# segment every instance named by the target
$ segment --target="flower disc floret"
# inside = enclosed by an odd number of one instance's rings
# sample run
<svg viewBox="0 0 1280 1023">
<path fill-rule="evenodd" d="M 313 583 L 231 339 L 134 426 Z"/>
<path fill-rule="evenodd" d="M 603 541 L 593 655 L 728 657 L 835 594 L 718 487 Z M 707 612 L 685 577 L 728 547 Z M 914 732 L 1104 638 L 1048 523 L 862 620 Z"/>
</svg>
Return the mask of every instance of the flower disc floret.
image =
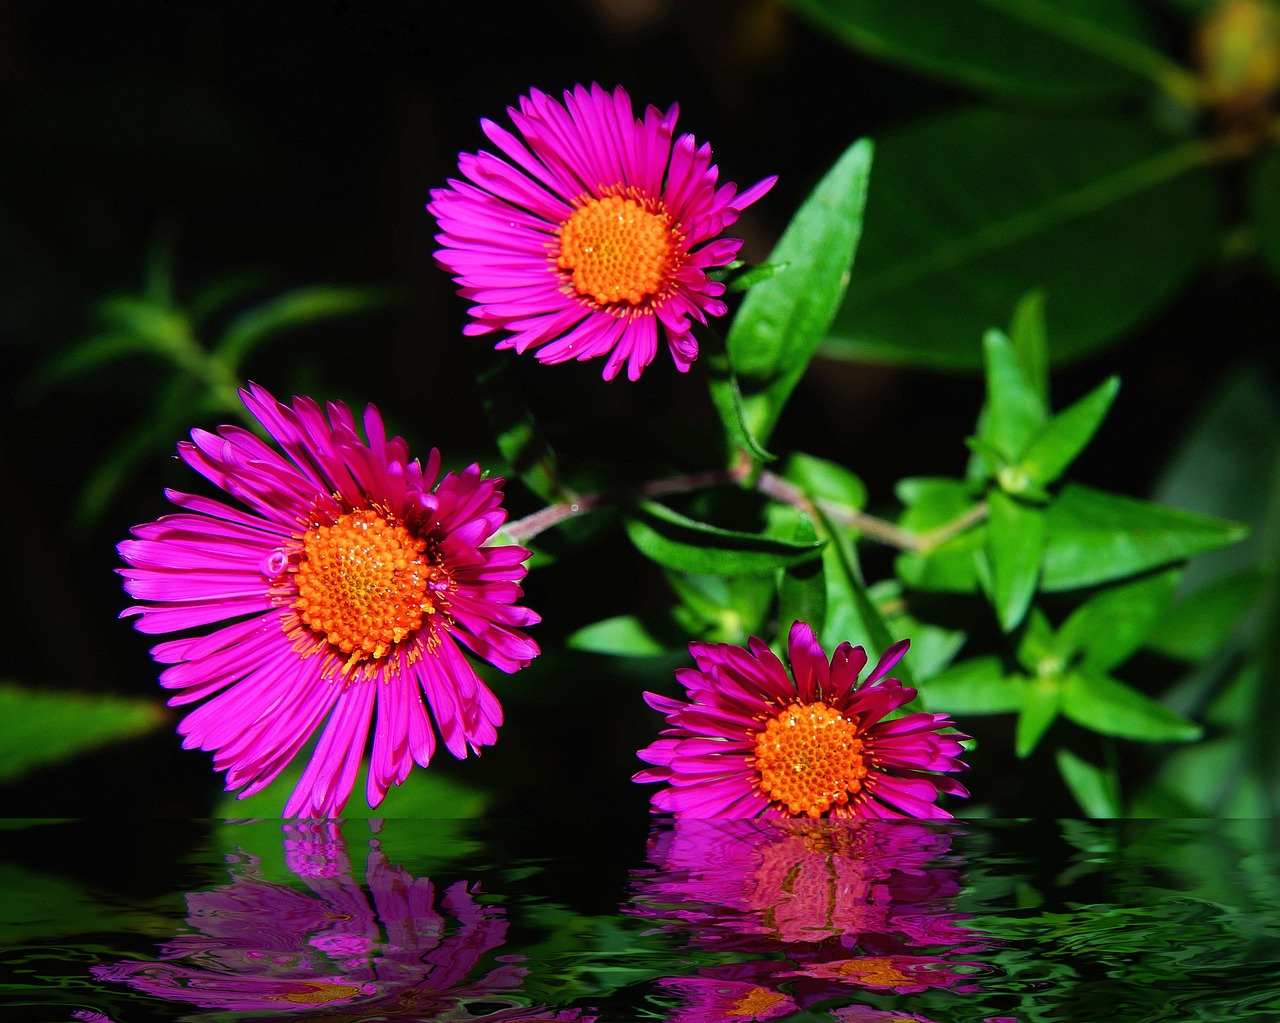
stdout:
<svg viewBox="0 0 1280 1023">
<path fill-rule="evenodd" d="M 792 675 L 762 640 L 752 637 L 746 650 L 726 644 L 693 643 L 690 647 L 697 668 L 678 671 L 688 702 L 646 692 L 647 703 L 665 715 L 669 726 L 661 737 L 638 755 L 651 766 L 633 776 L 635 781 L 666 783 L 651 799 L 655 811 L 690 817 L 950 817 L 936 805 L 939 794 L 968 795 L 962 785 L 944 775 L 964 769 L 960 756 L 966 736 L 944 730 L 954 725 L 946 715 L 914 712 L 890 720 L 888 716 L 913 700 L 917 692 L 886 676 L 908 648 L 906 640 L 891 647 L 864 681 L 858 678 L 867 661 L 864 650 L 843 642 L 829 661 L 808 625 L 795 622 L 788 643 Z"/>
<path fill-rule="evenodd" d="M 725 313 L 724 286 L 708 273 L 735 260 L 743 242 L 721 234 L 776 181 L 770 176 L 740 194 L 734 184 L 720 185 L 709 147 L 687 134 L 676 137 L 677 106 L 663 112 L 651 106 L 637 119 L 627 92 L 593 85 L 564 91 L 563 103 L 535 89 L 507 111 L 515 132 L 484 119 L 482 129 L 499 153 L 460 154 L 459 178 L 432 192 L 427 208 L 439 223 L 437 262 L 455 277 L 459 294 L 471 302 L 468 335 L 497 334 L 497 348 L 533 351 L 544 364 L 605 357 L 603 376 L 612 380 L 625 365 L 629 379 L 638 379 L 664 339 L 680 372 L 687 371 L 699 352 L 692 326 Z"/>
</svg>

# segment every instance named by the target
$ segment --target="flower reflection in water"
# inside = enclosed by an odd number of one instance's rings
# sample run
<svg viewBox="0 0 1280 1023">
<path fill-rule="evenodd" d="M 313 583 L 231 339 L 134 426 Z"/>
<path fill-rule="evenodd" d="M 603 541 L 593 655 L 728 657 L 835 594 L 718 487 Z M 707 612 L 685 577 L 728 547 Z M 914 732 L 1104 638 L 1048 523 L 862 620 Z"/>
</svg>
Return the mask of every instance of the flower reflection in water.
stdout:
<svg viewBox="0 0 1280 1023">
<path fill-rule="evenodd" d="M 284 824 L 286 862 L 304 888 L 265 879 L 253 858 L 231 857 L 231 883 L 186 895 L 188 932 L 163 944 L 159 961 L 125 961 L 93 968 L 98 980 L 121 982 L 149 995 L 225 1011 L 274 1013 L 285 1010 L 318 1012 L 327 1020 L 485 1019 L 493 1021 L 590 1020 L 576 1013 L 527 1006 L 512 996 L 528 970 L 517 962 L 504 962 L 475 979 L 481 959 L 504 943 L 507 926 L 502 910 L 479 902 L 477 887 L 460 880 L 439 891 L 429 878 L 413 876 L 394 864 L 371 841 L 363 885 L 356 880 L 338 822 Z M 483 1002 L 485 1016 L 476 1016 L 467 1006 Z"/>
<path fill-rule="evenodd" d="M 866 997 L 912 994 L 940 987 L 958 993 L 976 990 L 971 980 L 984 966 L 964 957 L 989 946 L 953 907 L 961 887 L 958 866 L 949 849 L 955 826 L 911 821 L 763 819 L 710 820 L 682 818 L 656 828 L 648 850 L 653 869 L 635 872 L 635 913 L 657 921 L 662 930 L 683 932 L 692 950 L 730 953 L 739 961 L 732 967 L 702 967 L 698 976 L 659 981 L 659 990 L 679 995 L 684 1004 L 671 1017 L 681 1023 L 774 1020 L 822 1003 L 842 1020 L 929 1020 L 925 1015 L 848 1002 L 856 994 Z"/>
</svg>

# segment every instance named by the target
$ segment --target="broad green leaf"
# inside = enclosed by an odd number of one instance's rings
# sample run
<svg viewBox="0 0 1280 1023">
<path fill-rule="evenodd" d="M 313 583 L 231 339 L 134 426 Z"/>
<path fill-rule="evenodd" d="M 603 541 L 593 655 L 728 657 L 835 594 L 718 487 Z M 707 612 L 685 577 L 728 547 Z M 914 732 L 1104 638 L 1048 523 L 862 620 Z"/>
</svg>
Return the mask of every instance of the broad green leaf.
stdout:
<svg viewBox="0 0 1280 1023">
<path fill-rule="evenodd" d="M 867 495 L 864 484 L 855 474 L 837 463 L 802 453 L 794 453 L 788 460 L 785 475 L 786 479 L 796 484 L 813 500 L 825 501 L 859 511 L 865 506 Z"/>
<path fill-rule="evenodd" d="M 1201 737 L 1202 729 L 1197 725 L 1136 690 L 1104 674 L 1073 670 L 1062 680 L 1061 712 L 1077 724 L 1101 734 L 1151 742 L 1174 741 L 1192 741 Z"/>
<path fill-rule="evenodd" d="M 1211 143 L 1177 143 L 1135 121 L 1100 117 L 1056 118 L 973 107 L 902 129 L 878 141 L 876 176 L 856 271 L 821 354 L 829 356 L 972 369 L 981 365 L 980 337 L 994 323 L 1004 322 L 1010 309 L 1029 289 L 1043 287 L 1048 298 L 1046 318 L 1054 361 L 1075 357 L 1108 342 L 1143 320 L 1172 294 L 1211 251 L 1218 226 L 1215 186 L 1205 165 L 1218 156 Z"/>
<path fill-rule="evenodd" d="M 1015 752 L 1018 757 L 1025 758 L 1032 753 L 1058 715 L 1062 698 L 1062 688 L 1057 678 L 1035 678 L 1026 680 L 1022 685 L 1020 706 L 1015 735 Z"/>
<path fill-rule="evenodd" d="M 1207 584 L 1187 597 L 1164 609 L 1151 624 L 1146 637 L 1146 647 L 1165 655 L 1191 661 L 1199 661 L 1209 657 L 1217 650 L 1244 615 L 1261 597 L 1274 577 L 1274 570 L 1263 566 L 1247 568 Z"/>
<path fill-rule="evenodd" d="M 1045 515 L 1041 509 L 1022 504 L 998 490 L 992 490 L 988 497 L 989 511 L 986 531 L 988 556 L 992 567 L 993 582 L 992 601 L 1002 630 L 1009 633 L 1020 624 L 1035 592 L 1044 547 Z"/>
<path fill-rule="evenodd" d="M 1122 816 L 1122 809 L 1118 778 L 1115 771 L 1093 765 L 1067 749 L 1063 748 L 1056 751 L 1055 758 L 1060 774 L 1083 811 L 1091 818 L 1109 819 Z"/>
<path fill-rule="evenodd" d="M 966 530 L 928 552 L 910 552 L 899 555 L 895 562 L 896 573 L 907 584 L 918 589 L 954 592 L 974 592 L 978 587 L 974 556 L 985 545 L 985 526 Z M 897 496 L 906 508 L 898 523 L 916 534 L 927 534 L 959 519 L 974 508 L 976 502 L 969 484 L 964 481 L 944 478 L 919 477 L 901 480 L 896 489 Z"/>
<path fill-rule="evenodd" d="M 0 721 L 4 722 L 4 740 L 0 745 L 0 781 L 9 782 L 37 768 L 62 762 L 106 744 L 142 735 L 163 725 L 169 714 L 159 701 L 47 689 L 36 689 L 9 683 L 0 683 Z"/>
<path fill-rule="evenodd" d="M 726 432 L 731 458 L 737 450 L 745 451 L 757 462 L 772 461 L 776 456 L 769 452 L 754 435 L 746 419 L 746 412 L 741 387 L 737 376 L 730 366 L 727 354 L 709 354 L 706 360 L 711 396 Z"/>
<path fill-rule="evenodd" d="M 996 450 L 1007 463 L 1017 459 L 1030 439 L 1042 426 L 1046 417 L 1046 409 L 1037 389 L 1027 376 L 1010 339 L 999 330 L 988 330 L 983 338 L 983 346 L 987 393 L 978 440 Z"/>
<path fill-rule="evenodd" d="M 398 297 L 392 290 L 383 288 L 359 288 L 316 285 L 297 288 L 244 312 L 231 323 L 213 350 L 213 355 L 233 374 L 237 373 L 241 362 L 259 343 L 280 332 L 309 322 L 360 312 L 390 304 Z"/>
<path fill-rule="evenodd" d="M 1020 457 L 1020 466 L 1028 477 L 1041 486 L 1054 482 L 1086 446 L 1099 428 L 1118 392 L 1120 384 L 1119 378 L 1114 376 L 1109 378 L 1087 395 L 1045 423 L 1032 438 Z"/>
<path fill-rule="evenodd" d="M 1249 197 L 1254 220 L 1261 244 L 1262 251 L 1273 274 L 1280 279 L 1280 153 L 1273 149 L 1258 164 L 1251 179 Z"/>
<path fill-rule="evenodd" d="M 849 147 L 811 193 L 784 232 L 768 260 L 772 263 L 788 263 L 788 270 L 758 284 L 747 293 L 729 331 L 725 347 L 742 391 L 744 416 L 750 434 L 765 445 L 789 396 L 804 372 L 820 339 L 825 335 L 842 300 L 861 233 L 863 211 L 872 156 L 872 143 L 863 139 Z"/>
<path fill-rule="evenodd" d="M 682 603 L 671 612 L 686 633 L 708 641 L 742 645 L 751 635 L 760 635 L 765 617 L 773 605 L 776 587 L 772 574 L 729 576 L 714 574 L 683 574 L 668 572 L 667 579 Z"/>
<path fill-rule="evenodd" d="M 1050 359 L 1045 317 L 1045 296 L 1042 290 L 1036 289 L 1023 296 L 1015 308 L 1009 331 L 1009 337 L 1023 375 L 1037 396 L 1041 407 L 1047 410 L 1050 406 L 1049 365 Z"/>
<path fill-rule="evenodd" d="M 779 635 L 786 633 L 793 621 L 801 621 L 810 625 L 816 635 L 822 636 L 826 613 L 826 582 L 821 558 L 783 569 L 779 583 L 778 602 Z M 803 515 L 794 532 L 794 542 L 805 544 L 817 542 L 818 538 L 812 522 L 807 515 Z"/>
<path fill-rule="evenodd" d="M 772 539 L 764 535 L 724 529 L 691 519 L 655 502 L 643 502 L 624 520 L 628 535 L 640 553 L 665 566 L 684 572 L 727 575 L 761 575 L 820 557 L 823 542 L 815 542 L 803 544 Z"/>
<path fill-rule="evenodd" d="M 1101 675 L 1123 663 L 1144 644 L 1154 622 L 1168 605 L 1182 572 L 1180 566 L 1149 575 L 1135 581 L 1114 585 L 1098 593 L 1070 615 L 1059 631 L 1058 638 L 1061 655 L 1067 657 L 1083 652 L 1082 664 L 1085 669 Z"/>
<path fill-rule="evenodd" d="M 571 649 L 617 656 L 651 656 L 666 653 L 667 649 L 636 616 L 622 615 L 599 621 L 579 629 L 566 638 L 565 645 Z"/>
<path fill-rule="evenodd" d="M 1040 23 L 1019 6 L 984 2 L 951 3 L 934 0 L 788 0 L 791 7 L 854 48 L 918 71 L 981 90 L 1043 100 L 1074 100 L 1081 96 L 1141 88 L 1145 78 L 1117 61 L 1105 48 L 1105 42 L 1149 50 L 1148 31 L 1138 11 L 1125 0 L 1057 0 L 1060 6 L 1103 38 L 1103 45 L 1078 39 L 1056 22 Z"/>
<path fill-rule="evenodd" d="M 376 811 L 370 810 L 365 801 L 365 777 L 368 767 L 367 757 L 354 786 L 348 809 L 353 816 L 444 818 L 470 818 L 482 816 L 489 802 L 488 794 L 457 782 L 433 763 L 429 768 L 415 767 L 402 785 L 392 786 Z M 309 759 L 309 749 L 304 749 L 273 782 L 261 791 L 242 799 L 231 793 L 224 793 L 215 809 L 213 816 L 228 818 L 279 818 Z"/>
<path fill-rule="evenodd" d="M 926 706 L 933 712 L 945 711 L 958 717 L 966 714 L 983 715 L 1015 712 L 1021 708 L 1023 696 L 1022 689 L 1030 683 L 1023 677 L 1006 675 L 1000 659 L 994 656 L 982 656 L 957 663 L 920 685 L 920 692 Z"/>
<path fill-rule="evenodd" d="M 790 267 L 787 263 L 765 263 L 749 267 L 734 275 L 727 281 L 726 290 L 731 293 L 745 291 L 785 271 Z"/>
<path fill-rule="evenodd" d="M 486 414 L 500 452 L 511 468 L 531 490 L 546 501 L 554 503 L 572 498 L 559 477 L 555 453 L 543 436 L 532 413 L 526 404 L 508 359 L 498 358 L 493 350 L 486 347 L 475 355 L 479 366 L 476 377 Z"/>
<path fill-rule="evenodd" d="M 1047 537 L 1041 586 L 1046 591 L 1067 590 L 1122 578 L 1162 566 L 1241 540 L 1247 530 L 1238 524 L 1072 484 L 1065 487 L 1047 511 Z"/>
</svg>

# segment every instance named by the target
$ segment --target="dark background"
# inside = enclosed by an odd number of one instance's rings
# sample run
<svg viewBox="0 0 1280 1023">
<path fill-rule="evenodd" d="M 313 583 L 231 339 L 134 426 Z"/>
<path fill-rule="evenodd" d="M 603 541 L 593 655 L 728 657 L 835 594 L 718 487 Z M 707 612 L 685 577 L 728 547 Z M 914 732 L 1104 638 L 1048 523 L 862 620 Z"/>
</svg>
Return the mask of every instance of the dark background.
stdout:
<svg viewBox="0 0 1280 1023">
<path fill-rule="evenodd" d="M 0 417 L 0 476 L 9 516 L 0 551 L 7 584 L 0 678 L 50 688 L 156 695 L 149 639 L 114 617 L 128 603 L 116 579 L 114 547 L 132 525 L 165 513 L 162 486 L 193 487 L 192 474 L 161 454 L 147 463 L 93 528 L 74 530 L 70 512 L 87 472 L 135 421 L 162 376 L 158 366 L 137 358 L 40 396 L 23 386 L 35 368 L 88 330 L 91 304 L 106 294 L 139 290 L 148 249 L 170 238 L 180 297 L 240 269 L 262 270 L 267 284 L 248 303 L 305 283 L 395 285 L 404 298 L 391 308 L 292 331 L 252 356 L 247 372 L 276 393 L 375 402 L 418 453 L 438 445 L 450 465 L 495 458 L 472 375 L 478 342 L 460 336 L 466 308 L 432 258 L 434 226 L 422 205 L 454 170 L 457 153 L 486 145 L 478 126 L 534 86 L 555 93 L 578 82 L 625 85 L 637 105 L 680 103 L 680 129 L 712 143 L 723 178 L 744 186 L 775 172 L 780 183 L 738 222 L 746 258 L 761 259 L 811 185 L 850 142 L 968 99 L 836 46 L 768 0 L 560 0 L 548 3 L 123 4 L 99 7 L 30 1 L 0 3 Z M 1130 494 L 1147 494 L 1211 384 L 1246 359 L 1261 359 L 1275 379 L 1275 289 L 1258 288 L 1255 265 L 1210 267 L 1153 320 L 1114 347 L 1066 369 L 1054 385 L 1059 406 L 1115 371 L 1125 379 L 1121 397 L 1099 440 L 1077 464 L 1076 479 Z M 478 763 L 432 765 L 496 791 L 499 811 L 643 811 L 649 793 L 629 784 L 634 750 L 652 740 L 659 722 L 639 704 L 640 689 L 666 686 L 670 668 L 651 679 L 589 655 L 561 655 L 494 684 L 509 714 L 498 744 Z M 892 484 L 904 475 L 959 474 L 982 389 L 974 377 L 816 361 L 786 414 L 774 448 L 804 450 L 848 464 L 867 481 L 873 507 L 893 508 Z M 600 381 L 600 362 L 547 368 L 523 358 L 514 368 L 562 458 L 579 472 L 608 459 L 636 477 L 717 464 L 715 424 L 701 367 L 681 378 L 663 351 L 638 384 Z M 0 787 L 0 814 L 15 815 L 149 814 L 186 817 L 207 814 L 221 788 L 205 753 L 182 753 L 172 729 Z M 668 599 L 657 576 L 608 531 L 578 554 L 528 578 L 527 600 L 545 619 L 534 633 L 546 651 L 587 622 Z M 513 518 L 537 509 L 535 498 L 513 485 L 509 500 Z M 1021 798 L 1030 812 L 1069 811 L 1030 791 Z M 890 563 L 872 556 L 867 574 L 882 578 Z"/>
</svg>

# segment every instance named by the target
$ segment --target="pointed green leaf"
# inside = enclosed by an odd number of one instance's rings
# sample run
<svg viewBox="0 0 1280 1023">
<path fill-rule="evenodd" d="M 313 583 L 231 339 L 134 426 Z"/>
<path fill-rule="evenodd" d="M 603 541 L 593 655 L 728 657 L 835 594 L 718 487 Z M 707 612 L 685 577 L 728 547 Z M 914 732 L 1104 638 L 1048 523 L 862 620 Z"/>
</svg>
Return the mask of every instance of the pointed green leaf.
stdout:
<svg viewBox="0 0 1280 1023">
<path fill-rule="evenodd" d="M 622 615 L 599 621 L 578 629 L 566 638 L 565 645 L 571 649 L 616 656 L 652 656 L 666 653 L 667 649 L 636 616 Z"/>
<path fill-rule="evenodd" d="M 989 511 L 986 530 L 987 544 L 986 548 L 993 572 L 992 602 L 1003 631 L 1010 632 L 1020 624 L 1035 592 L 1044 547 L 1045 517 L 1041 509 L 1022 504 L 998 490 L 993 490 L 988 497 Z"/>
<path fill-rule="evenodd" d="M 778 606 L 779 633 L 787 631 L 793 621 L 801 621 L 810 625 L 816 635 L 822 636 L 826 613 L 826 582 L 821 558 L 783 569 L 779 585 Z M 807 515 L 802 515 L 794 533 L 794 542 L 802 544 L 815 543 L 818 539 L 813 523 Z"/>
<path fill-rule="evenodd" d="M 1058 675 L 1065 664 L 1059 639 L 1044 613 L 1037 607 L 1033 606 L 1026 618 L 1015 652 L 1017 662 L 1030 673 L 1039 677 Z"/>
<path fill-rule="evenodd" d="M 966 714 L 979 715 L 1010 713 L 1020 709 L 1023 699 L 1022 690 L 1028 683 L 1026 679 L 1016 676 L 1006 676 L 1000 658 L 993 656 L 984 656 L 969 659 L 953 665 L 919 686 L 926 707 L 935 712 L 948 712 L 958 717 Z"/>
<path fill-rule="evenodd" d="M 1074 670 L 1063 679 L 1061 708 L 1064 715 L 1081 726 L 1102 734 L 1150 742 L 1173 741 L 1193 741 L 1201 736 L 1202 728 L 1168 709 L 1158 702 L 1109 676 Z"/>
<path fill-rule="evenodd" d="M 855 474 L 837 463 L 802 453 L 795 453 L 788 459 L 785 478 L 801 488 L 811 500 L 827 502 L 860 511 L 865 505 L 867 496 L 865 486 Z"/>
<path fill-rule="evenodd" d="M 837 38 L 859 50 L 968 87 L 1037 99 L 1077 100 L 1078 96 L 1139 88 L 1146 78 L 1116 61 L 1114 57 L 1065 33 L 1059 23 L 1040 23 L 1019 6 L 983 2 L 939 3 L 934 0 L 788 0 L 791 7 Z M 1074 0 L 1067 8 L 1096 32 L 1130 47 L 1149 49 L 1150 32 L 1137 10 L 1122 0 Z"/>
<path fill-rule="evenodd" d="M 725 354 L 710 354 L 707 359 L 709 387 L 712 398 L 725 430 L 731 451 L 738 450 L 746 451 L 756 462 L 772 461 L 776 457 L 767 450 L 754 435 L 747 421 L 742 392 L 737 375 L 733 371 Z"/>
<path fill-rule="evenodd" d="M 1018 757 L 1025 758 L 1031 754 L 1058 715 L 1062 689 L 1057 679 L 1051 678 L 1026 679 L 1021 691 L 1022 698 L 1015 732 L 1015 751 Z"/>
<path fill-rule="evenodd" d="M 844 294 L 862 227 L 862 218 L 873 147 L 867 139 L 851 145 L 815 188 L 787 227 L 769 259 L 770 263 L 788 263 L 787 271 L 759 283 L 747 293 L 725 341 L 729 359 L 743 393 L 744 418 L 752 436 L 765 445 L 789 396 L 806 368 L 817 345 L 827 331 Z"/>
<path fill-rule="evenodd" d="M 789 263 L 765 263 L 743 268 L 740 272 L 731 276 L 726 285 L 726 291 L 732 293 L 745 291 L 789 269 Z"/>
<path fill-rule="evenodd" d="M 1218 155 L 1209 142 L 1170 143 L 1168 136 L 1129 117 L 1054 117 L 972 108 L 906 127 L 878 139 L 876 174 L 856 271 L 822 351 L 827 356 L 970 369 L 981 365 L 980 337 L 992 324 L 1001 323 L 1028 289 L 1043 287 L 1048 297 L 1047 328 L 1055 361 L 1079 355 L 1119 337 L 1164 303 L 1212 251 L 1219 225 L 1215 184 L 1206 166 Z"/>
<path fill-rule="evenodd" d="M 1242 570 L 1208 584 L 1162 611 L 1151 624 L 1146 637 L 1146 646 L 1164 655 L 1191 661 L 1199 661 L 1209 657 L 1216 651 L 1243 616 L 1265 593 L 1267 585 L 1274 577 L 1274 571 L 1267 566 L 1254 566 Z"/>
<path fill-rule="evenodd" d="M 1154 622 L 1168 605 L 1182 572 L 1181 566 L 1152 574 L 1132 582 L 1112 586 L 1095 595 L 1070 615 L 1059 631 L 1058 640 L 1062 656 L 1068 657 L 1083 651 L 1082 666 L 1093 673 L 1104 674 L 1122 663 L 1143 646 Z"/>
<path fill-rule="evenodd" d="M 741 575 L 735 576 L 668 573 L 666 578 L 682 603 L 671 612 L 687 634 L 709 641 L 742 645 L 750 635 L 760 635 L 766 614 L 772 609 L 776 587 L 772 575 Z"/>
<path fill-rule="evenodd" d="M 166 722 L 169 714 L 158 701 L 125 698 L 117 696 L 24 687 L 9 683 L 0 683 L 0 721 L 4 721 L 4 742 L 0 744 L 0 781 L 9 782 L 37 768 L 61 762 L 109 743 L 135 737 L 156 729 Z"/>
<path fill-rule="evenodd" d="M 868 588 L 868 594 L 884 619 L 894 639 L 908 639 L 912 642 L 904 658 L 911 677 L 917 684 L 937 676 L 952 662 L 967 638 L 966 633 L 958 629 L 947 628 L 923 621 L 913 613 L 909 599 L 904 594 L 902 585 L 897 579 L 886 579 L 878 582 Z"/>
<path fill-rule="evenodd" d="M 310 322 L 364 311 L 384 306 L 396 300 L 397 295 L 393 290 L 384 288 L 360 288 L 317 285 L 298 288 L 263 303 L 243 313 L 232 322 L 213 350 L 213 355 L 235 375 L 244 358 L 261 342 L 282 331 Z"/>
<path fill-rule="evenodd" d="M 1056 751 L 1055 757 L 1059 772 L 1081 808 L 1089 817 L 1097 819 L 1110 819 L 1122 816 L 1119 780 L 1115 771 L 1097 767 L 1081 758 L 1067 749 L 1062 748 Z"/>
<path fill-rule="evenodd" d="M 1046 485 L 1055 481 L 1091 440 L 1103 421 L 1119 389 L 1120 383 L 1118 376 L 1109 378 L 1087 395 L 1045 423 L 1027 445 L 1020 459 L 1021 466 L 1030 478 L 1040 485 Z"/>
<path fill-rule="evenodd" d="M 927 552 L 901 554 L 895 561 L 896 574 L 907 584 L 917 589 L 953 592 L 974 592 L 978 587 L 974 556 L 985 544 L 985 526 L 968 529 Z M 925 534 L 954 521 L 972 510 L 976 502 L 969 484 L 964 481 L 935 477 L 917 477 L 900 481 L 896 489 L 897 497 L 906 506 L 898 524 L 914 533 Z"/>
<path fill-rule="evenodd" d="M 1047 591 L 1067 590 L 1122 578 L 1187 558 L 1237 541 L 1247 533 L 1243 525 L 1076 485 L 1067 485 L 1047 511 L 1047 538 L 1041 587 Z"/>
<path fill-rule="evenodd" d="M 1010 340 L 999 330 L 988 330 L 983 338 L 983 346 L 987 393 L 979 442 L 990 446 L 1008 462 L 1016 461 L 1028 442 L 1045 421 L 1046 409 L 1036 388 L 1026 375 Z"/>
<path fill-rule="evenodd" d="M 724 529 L 691 519 L 655 502 L 643 502 L 625 520 L 627 534 L 639 551 L 656 562 L 683 572 L 726 575 L 754 575 L 771 573 L 779 569 L 819 558 L 823 545 L 822 541 L 803 544 L 772 539 L 764 535 Z"/>
<path fill-rule="evenodd" d="M 1045 296 L 1042 290 L 1036 289 L 1022 296 L 1014 310 L 1009 335 L 1019 365 L 1025 378 L 1035 393 L 1042 408 L 1049 409 L 1049 351 L 1045 317 Z"/>
<path fill-rule="evenodd" d="M 844 641 L 866 647 L 873 664 L 876 658 L 872 652 L 883 653 L 896 640 L 884 618 L 870 595 L 862 575 L 856 547 L 847 533 L 825 518 L 821 524 L 831 538 L 823 552 L 823 568 L 827 586 L 825 627 L 821 635 L 822 646 L 829 652 Z M 906 684 L 910 684 L 911 673 L 900 665 L 897 674 Z"/>
</svg>

